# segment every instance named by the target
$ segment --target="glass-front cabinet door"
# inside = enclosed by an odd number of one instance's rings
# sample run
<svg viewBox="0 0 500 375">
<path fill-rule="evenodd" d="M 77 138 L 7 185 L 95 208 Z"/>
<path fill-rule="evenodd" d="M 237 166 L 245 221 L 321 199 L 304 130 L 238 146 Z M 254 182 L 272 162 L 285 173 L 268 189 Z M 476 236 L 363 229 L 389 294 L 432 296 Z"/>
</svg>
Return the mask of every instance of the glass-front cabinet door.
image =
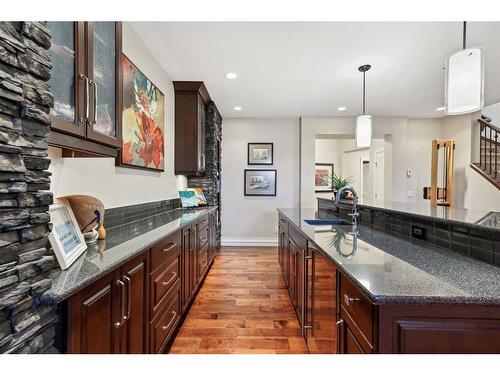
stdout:
<svg viewBox="0 0 500 375">
<path fill-rule="evenodd" d="M 53 67 L 51 73 L 51 77 L 49 82 L 54 99 L 54 105 L 51 111 L 52 123 L 51 128 L 59 131 L 72 134 L 81 137 L 85 137 L 85 78 L 82 74 L 84 70 L 84 27 L 83 22 L 48 22 L 47 25 L 52 33 L 50 52 Z"/>
<path fill-rule="evenodd" d="M 120 133 L 121 111 L 119 86 L 121 43 L 121 24 L 114 22 L 88 22 L 86 26 L 87 38 L 87 75 L 89 79 L 90 95 L 89 121 L 87 123 L 87 138 L 98 142 L 117 147 L 121 147 Z"/>
</svg>

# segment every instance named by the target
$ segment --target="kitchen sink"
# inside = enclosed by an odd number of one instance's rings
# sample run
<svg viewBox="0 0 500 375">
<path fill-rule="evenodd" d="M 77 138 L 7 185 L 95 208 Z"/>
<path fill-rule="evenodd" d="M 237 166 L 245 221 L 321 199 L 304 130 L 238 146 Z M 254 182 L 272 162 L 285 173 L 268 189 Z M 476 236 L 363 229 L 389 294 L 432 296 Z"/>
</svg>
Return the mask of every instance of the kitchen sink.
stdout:
<svg viewBox="0 0 500 375">
<path fill-rule="evenodd" d="M 334 218 L 336 219 L 314 219 L 304 220 L 307 224 L 314 225 L 345 225 L 348 223 L 347 222 L 341 219 L 340 219 Z"/>
</svg>

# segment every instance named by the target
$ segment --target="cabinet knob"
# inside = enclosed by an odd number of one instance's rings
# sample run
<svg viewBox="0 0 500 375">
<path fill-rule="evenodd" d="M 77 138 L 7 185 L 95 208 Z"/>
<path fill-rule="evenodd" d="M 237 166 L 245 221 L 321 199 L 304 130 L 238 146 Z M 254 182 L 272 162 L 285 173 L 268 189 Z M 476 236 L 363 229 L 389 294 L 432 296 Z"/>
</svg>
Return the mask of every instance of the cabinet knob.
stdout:
<svg viewBox="0 0 500 375">
<path fill-rule="evenodd" d="M 339 326 L 343 325 L 344 322 L 343 319 L 341 319 L 336 322 L 336 326 L 339 327 Z"/>
</svg>

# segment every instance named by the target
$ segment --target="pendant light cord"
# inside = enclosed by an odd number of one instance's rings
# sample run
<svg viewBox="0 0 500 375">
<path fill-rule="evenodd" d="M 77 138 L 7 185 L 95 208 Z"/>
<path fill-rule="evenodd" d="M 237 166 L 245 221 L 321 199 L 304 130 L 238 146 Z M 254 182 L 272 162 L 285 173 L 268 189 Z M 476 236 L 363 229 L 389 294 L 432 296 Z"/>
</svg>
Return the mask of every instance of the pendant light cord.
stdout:
<svg viewBox="0 0 500 375">
<path fill-rule="evenodd" d="M 466 47 L 466 23 L 468 22 L 464 21 L 463 24 L 463 48 L 465 51 Z"/>
<path fill-rule="evenodd" d="M 363 115 L 365 115 L 365 73 L 367 72 L 363 71 Z"/>
</svg>

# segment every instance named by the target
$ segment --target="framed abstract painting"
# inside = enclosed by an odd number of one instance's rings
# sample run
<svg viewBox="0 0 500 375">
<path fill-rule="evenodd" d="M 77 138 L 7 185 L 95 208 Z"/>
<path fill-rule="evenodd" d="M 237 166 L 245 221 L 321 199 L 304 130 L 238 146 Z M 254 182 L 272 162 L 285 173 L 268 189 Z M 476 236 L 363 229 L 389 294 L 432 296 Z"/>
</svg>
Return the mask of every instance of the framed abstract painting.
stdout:
<svg viewBox="0 0 500 375">
<path fill-rule="evenodd" d="M 118 161 L 118 166 L 146 169 L 158 171 L 164 171 L 165 157 L 164 141 L 165 96 L 130 60 L 126 55 L 122 54 L 122 85 L 123 99 L 122 122 L 122 147 Z"/>
<path fill-rule="evenodd" d="M 333 187 L 332 183 L 331 176 L 333 176 L 334 170 L 334 165 L 327 163 L 315 163 L 315 192 L 333 192 Z"/>
</svg>

